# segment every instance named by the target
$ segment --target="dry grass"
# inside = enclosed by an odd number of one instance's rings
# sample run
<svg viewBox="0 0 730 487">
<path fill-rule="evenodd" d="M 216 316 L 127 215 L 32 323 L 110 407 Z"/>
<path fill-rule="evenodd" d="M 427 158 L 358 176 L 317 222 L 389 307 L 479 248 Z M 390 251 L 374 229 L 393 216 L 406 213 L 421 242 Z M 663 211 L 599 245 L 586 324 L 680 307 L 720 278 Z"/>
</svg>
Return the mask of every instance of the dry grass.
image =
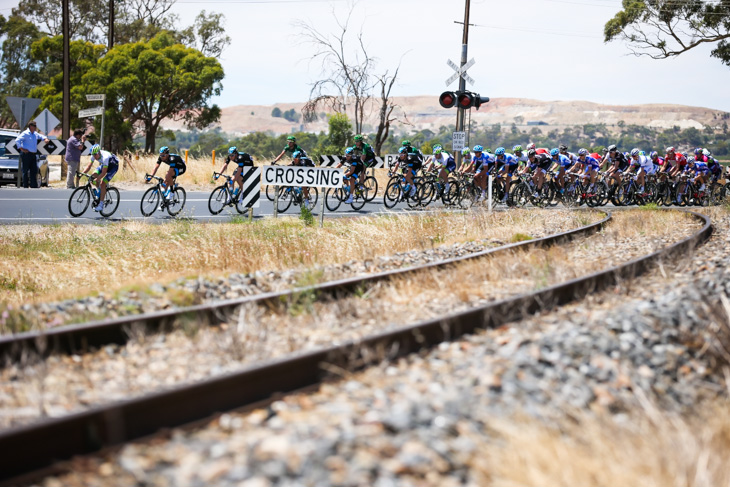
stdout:
<svg viewBox="0 0 730 487">
<path fill-rule="evenodd" d="M 536 211 L 488 214 L 483 213 L 398 216 L 329 221 L 324 228 L 308 227 L 295 218 L 266 219 L 250 223 L 212 224 L 182 220 L 163 225 L 132 221 L 100 226 L 78 225 L 50 226 L 7 226 L 0 229 L 0 302 L 30 302 L 68 298 L 99 291 L 111 292 L 129 286 L 143 286 L 155 282 L 164 282 L 191 275 L 208 275 L 308 267 L 368 258 L 416 249 L 427 249 L 443 244 L 488 238 L 508 241 L 515 233 L 545 234 L 586 224 L 588 220 L 599 220 L 602 214 L 572 213 L 567 218 L 555 218 L 555 212 Z"/>
<path fill-rule="evenodd" d="M 696 416 L 688 418 L 660 411 L 644 400 L 644 408 L 628 417 L 594 416 L 588 413 L 578 413 L 552 426 L 527 417 L 517 417 L 501 420 L 488 419 L 488 427 L 493 431 L 495 438 L 487 443 L 482 436 L 475 436 L 479 457 L 475 459 L 475 468 L 480 478 L 480 484 L 498 487 L 557 486 L 611 487 L 619 486 L 666 487 L 713 487 L 730 485 L 730 464 L 727 460 L 730 449 L 730 406 L 725 399 L 707 406 Z"/>
</svg>

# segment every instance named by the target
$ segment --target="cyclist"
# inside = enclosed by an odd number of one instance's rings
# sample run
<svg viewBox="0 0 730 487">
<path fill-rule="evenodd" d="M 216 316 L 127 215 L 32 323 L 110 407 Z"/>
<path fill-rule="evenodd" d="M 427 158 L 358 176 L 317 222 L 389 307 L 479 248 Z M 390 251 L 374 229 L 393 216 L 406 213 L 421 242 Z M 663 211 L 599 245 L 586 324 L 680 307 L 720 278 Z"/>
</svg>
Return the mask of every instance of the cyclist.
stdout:
<svg viewBox="0 0 730 487">
<path fill-rule="evenodd" d="M 551 158 L 545 154 L 537 154 L 535 149 L 529 149 L 527 152 L 528 164 L 522 169 L 521 174 L 525 174 L 532 173 L 532 182 L 536 187 L 536 191 L 532 193 L 534 198 L 538 197 L 544 183 L 546 171 L 551 167 Z"/>
<path fill-rule="evenodd" d="M 292 159 L 291 166 L 297 166 L 314 167 L 314 162 L 301 151 L 296 151 L 292 153 Z M 309 187 L 302 187 L 302 190 L 304 198 L 303 204 L 305 208 L 309 208 L 310 204 L 309 193 Z"/>
<path fill-rule="evenodd" d="M 699 181 L 702 185 L 698 188 L 698 192 L 702 193 L 706 188 L 705 184 L 710 170 L 707 164 L 703 161 L 699 161 L 695 159 L 689 159 L 687 166 L 687 171 L 695 174 L 695 181 Z"/>
<path fill-rule="evenodd" d="M 666 150 L 664 172 L 668 172 L 670 177 L 674 177 L 678 175 L 682 171 L 683 171 L 687 163 L 687 159 L 681 152 L 677 152 L 674 147 L 668 147 Z"/>
<path fill-rule="evenodd" d="M 354 147 L 347 147 L 344 152 L 344 160 L 339 163 L 335 168 L 339 168 L 346 164 L 350 165 L 347 171 L 343 176 L 343 180 L 348 181 L 349 185 L 349 195 L 345 203 L 348 204 L 352 203 L 356 182 L 359 178 L 360 173 L 364 170 L 364 163 L 361 158 L 356 156 Z"/>
<path fill-rule="evenodd" d="M 411 154 L 416 155 L 422 164 L 424 160 L 424 156 L 419 149 L 416 148 L 412 146 L 410 141 L 406 139 L 402 141 L 402 147 L 406 148 L 408 154 Z"/>
<path fill-rule="evenodd" d="M 709 171 L 712 176 L 712 182 L 717 182 L 722 175 L 722 167 L 719 162 L 716 158 L 712 157 L 711 152 L 707 149 L 703 149 L 703 155 Z"/>
<path fill-rule="evenodd" d="M 602 161 L 608 163 L 608 167 L 606 174 L 610 181 L 612 179 L 616 181 L 616 186 L 611 187 L 613 191 L 620 187 L 622 180 L 621 174 L 629 167 L 629 162 L 624 155 L 618 150 L 616 145 L 611 145 L 607 148 L 608 152 Z"/>
<path fill-rule="evenodd" d="M 652 162 L 655 166 L 655 172 L 660 171 L 664 168 L 664 158 L 660 157 L 657 151 L 652 151 L 649 156 Z"/>
<path fill-rule="evenodd" d="M 370 167 L 375 160 L 375 155 L 374 151 L 370 145 L 365 143 L 362 135 L 359 134 L 354 136 L 354 144 L 351 148 L 353 157 L 359 156 L 360 160 L 363 164 L 363 168 Z"/>
<path fill-rule="evenodd" d="M 550 156 L 553 163 L 551 170 L 553 172 L 557 172 L 558 183 L 561 189 L 561 193 L 563 193 L 565 188 L 565 172 L 569 170 L 573 164 L 568 157 L 560 153 L 559 148 L 554 148 L 550 150 Z"/>
<path fill-rule="evenodd" d="M 472 157 L 471 150 L 466 146 L 462 151 L 462 161 L 461 165 L 459 169 L 459 173 L 463 174 L 469 172 L 473 172 Z"/>
<path fill-rule="evenodd" d="M 175 179 L 186 172 L 186 164 L 180 155 L 176 154 L 171 154 L 169 149 L 166 145 L 160 148 L 159 153 L 160 154 L 155 167 L 150 177 L 146 178 L 146 182 L 149 182 L 156 173 L 163 162 L 169 165 L 169 168 L 167 172 L 162 186 L 165 190 L 164 195 L 167 200 L 172 199 L 172 186 Z"/>
<path fill-rule="evenodd" d="M 409 153 L 408 148 L 404 145 L 399 150 L 399 155 L 398 159 L 393 167 L 393 173 L 403 166 L 403 173 L 407 183 L 405 191 L 409 191 L 409 196 L 413 197 L 416 193 L 416 189 L 413 180 L 416 173 L 422 167 L 422 162 L 416 153 Z"/>
<path fill-rule="evenodd" d="M 570 159 L 573 164 L 577 161 L 577 155 L 568 151 L 568 147 L 566 145 L 562 144 L 560 145 L 559 146 L 560 154 L 564 155 Z"/>
<path fill-rule="evenodd" d="M 641 154 L 641 151 L 637 148 L 633 148 L 630 154 L 632 161 L 627 173 L 633 172 L 634 168 L 639 168 L 637 177 L 637 181 L 640 187 L 639 191 L 644 197 L 645 187 L 645 176 L 655 174 L 656 168 L 650 157 Z"/>
<path fill-rule="evenodd" d="M 87 174 L 96 160 L 100 163 L 92 177 L 93 183 L 98 189 L 101 181 L 100 189 L 95 190 L 99 199 L 98 205 L 94 207 L 94 211 L 101 211 L 104 207 L 104 200 L 108 184 L 119 169 L 119 162 L 116 156 L 110 152 L 101 150 L 100 145 L 95 143 L 90 150 L 91 155 L 91 159 L 88 165 L 84 171 Z"/>
<path fill-rule="evenodd" d="M 493 155 L 488 152 L 485 152 L 483 146 L 479 145 L 475 145 L 473 149 L 474 154 L 472 158 L 472 164 L 470 170 L 473 169 L 474 173 L 474 180 L 481 189 L 481 195 L 478 201 L 483 201 L 486 196 L 486 191 L 487 177 L 494 168 L 496 161 Z"/>
<path fill-rule="evenodd" d="M 585 176 L 589 176 L 590 181 L 589 192 L 594 191 L 596 178 L 600 165 L 599 160 L 589 154 L 587 149 L 581 148 L 578 152 L 577 161 L 576 165 L 582 166 Z"/>
<path fill-rule="evenodd" d="M 447 152 L 443 150 L 442 146 L 436 145 L 433 149 L 433 156 L 430 156 L 427 162 L 426 171 L 430 171 L 434 166 L 438 168 L 439 172 L 439 176 L 444 186 L 446 192 L 450 189 L 450 184 L 448 180 L 448 175 L 456 169 L 454 157 Z"/>
<path fill-rule="evenodd" d="M 526 167 L 528 164 L 528 156 L 524 153 L 521 145 L 515 145 L 512 150 L 515 158 L 517 159 L 520 168 Z"/>
<path fill-rule="evenodd" d="M 306 151 L 296 144 L 296 136 L 287 136 L 287 144 L 279 155 L 274 159 L 273 163 L 275 163 L 287 154 L 289 154 L 293 159 L 293 154 L 298 151 L 302 157 L 307 158 Z"/>
<path fill-rule="evenodd" d="M 235 183 L 239 186 L 233 190 L 233 199 L 235 200 L 239 191 L 243 189 L 243 167 L 253 167 L 254 162 L 251 156 L 244 152 L 239 152 L 236 146 L 233 146 L 228 149 L 228 155 L 220 172 L 222 174 L 226 172 L 229 162 L 235 162 L 238 166 L 234 171 L 233 176 Z M 218 179 L 219 175 L 216 175 L 214 179 Z"/>
<path fill-rule="evenodd" d="M 498 174 L 505 177 L 505 193 L 500 202 L 504 203 L 508 200 L 512 176 L 513 172 L 517 170 L 519 163 L 518 159 L 512 154 L 506 153 L 504 147 L 498 147 L 495 151 L 495 157 L 498 168 Z"/>
</svg>

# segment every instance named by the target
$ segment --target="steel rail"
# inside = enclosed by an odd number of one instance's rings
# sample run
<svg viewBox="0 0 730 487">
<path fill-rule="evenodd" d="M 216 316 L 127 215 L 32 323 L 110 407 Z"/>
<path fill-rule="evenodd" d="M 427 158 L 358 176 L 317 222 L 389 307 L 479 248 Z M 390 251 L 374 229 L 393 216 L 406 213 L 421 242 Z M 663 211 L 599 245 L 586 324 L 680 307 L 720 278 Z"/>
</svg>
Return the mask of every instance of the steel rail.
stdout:
<svg viewBox="0 0 730 487">
<path fill-rule="evenodd" d="M 305 288 L 301 287 L 286 291 L 262 293 L 240 298 L 151 313 L 132 315 L 110 320 L 102 320 L 39 331 L 0 336 L 0 367 L 29 356 L 47 356 L 53 353 L 80 353 L 109 344 L 125 344 L 133 330 L 148 334 L 152 334 L 172 329 L 176 320 L 183 319 L 212 324 L 221 322 L 240 305 L 254 303 L 270 303 L 275 305 L 290 302 L 303 292 L 318 294 L 342 295 L 384 280 L 421 271 L 455 264 L 519 249 L 550 246 L 580 236 L 597 232 L 612 220 L 610 213 L 603 212 L 607 216 L 598 222 L 575 229 L 544 237 L 502 246 L 459 257 L 407 268 L 387 271 L 364 276 L 327 282 Z"/>
<path fill-rule="evenodd" d="M 712 235 L 712 224 L 706 216 L 689 212 L 705 224 L 698 232 L 658 251 L 617 266 L 533 292 L 495 302 L 481 307 L 404 327 L 340 345 L 291 355 L 287 357 L 246 367 L 241 371 L 129 400 L 92 408 L 86 411 L 0 432 L 0 483 L 10 485 L 39 470 L 76 455 L 87 454 L 150 435 L 162 429 L 181 426 L 210 417 L 217 413 L 275 399 L 281 395 L 320 383 L 329 376 L 327 371 L 334 367 L 354 370 L 386 358 L 393 359 L 483 328 L 494 327 L 563 304 L 637 276 L 663 260 L 690 252 Z"/>
</svg>

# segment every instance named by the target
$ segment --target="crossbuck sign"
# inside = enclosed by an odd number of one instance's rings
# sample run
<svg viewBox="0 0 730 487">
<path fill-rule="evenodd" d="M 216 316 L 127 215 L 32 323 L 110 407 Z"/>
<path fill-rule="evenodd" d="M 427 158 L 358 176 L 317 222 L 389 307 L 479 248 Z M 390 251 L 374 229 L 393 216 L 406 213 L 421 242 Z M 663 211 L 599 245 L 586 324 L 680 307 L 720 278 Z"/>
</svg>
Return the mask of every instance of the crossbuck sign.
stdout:
<svg viewBox="0 0 730 487">
<path fill-rule="evenodd" d="M 445 81 L 448 87 L 454 81 L 460 77 L 461 77 L 470 84 L 473 85 L 474 81 L 466 72 L 469 68 L 475 64 L 474 58 L 473 58 L 461 67 L 458 66 L 450 60 L 447 61 L 447 65 L 457 72 Z"/>
<path fill-rule="evenodd" d="M 335 168 L 307 167 L 300 166 L 263 166 L 263 184 L 275 186 L 295 186 L 336 188 L 341 186 L 343 182 L 343 169 Z"/>
</svg>

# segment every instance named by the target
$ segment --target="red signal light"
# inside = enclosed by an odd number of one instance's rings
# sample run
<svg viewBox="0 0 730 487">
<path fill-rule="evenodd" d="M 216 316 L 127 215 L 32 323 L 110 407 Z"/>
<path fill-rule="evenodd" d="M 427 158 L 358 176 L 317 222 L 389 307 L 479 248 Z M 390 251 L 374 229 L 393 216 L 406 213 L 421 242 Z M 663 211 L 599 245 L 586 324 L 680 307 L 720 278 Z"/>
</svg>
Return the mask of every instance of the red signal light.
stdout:
<svg viewBox="0 0 730 487">
<path fill-rule="evenodd" d="M 440 95 L 439 100 L 440 105 L 445 108 L 452 108 L 456 104 L 457 98 L 456 94 L 453 92 L 445 92 Z"/>
</svg>

